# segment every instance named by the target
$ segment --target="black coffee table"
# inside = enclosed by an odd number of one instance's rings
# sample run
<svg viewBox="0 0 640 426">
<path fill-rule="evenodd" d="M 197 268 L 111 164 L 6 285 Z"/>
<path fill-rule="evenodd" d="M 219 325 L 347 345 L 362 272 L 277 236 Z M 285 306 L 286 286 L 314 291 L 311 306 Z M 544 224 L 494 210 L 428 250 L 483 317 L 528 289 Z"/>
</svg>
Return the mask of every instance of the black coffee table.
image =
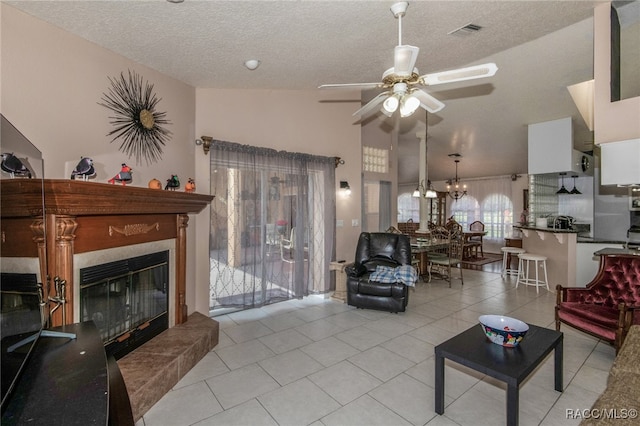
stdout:
<svg viewBox="0 0 640 426">
<path fill-rule="evenodd" d="M 435 347 L 435 410 L 437 414 L 444 414 L 444 374 L 445 358 L 449 359 L 479 372 L 507 383 L 507 425 L 514 426 L 518 424 L 519 402 L 519 386 L 528 376 L 545 358 L 554 349 L 554 372 L 555 390 L 562 392 L 563 388 L 563 334 L 554 330 L 544 328 L 529 324 L 529 332 L 516 348 L 507 348 L 490 342 L 483 332 L 482 327 L 478 324 Z"/>
</svg>

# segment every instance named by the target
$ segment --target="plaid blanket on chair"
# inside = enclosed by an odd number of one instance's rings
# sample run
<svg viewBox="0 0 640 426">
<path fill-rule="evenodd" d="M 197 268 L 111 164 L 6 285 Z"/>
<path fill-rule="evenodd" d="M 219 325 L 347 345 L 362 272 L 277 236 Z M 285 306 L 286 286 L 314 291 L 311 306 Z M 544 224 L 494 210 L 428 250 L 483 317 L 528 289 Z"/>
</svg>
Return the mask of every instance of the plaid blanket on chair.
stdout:
<svg viewBox="0 0 640 426">
<path fill-rule="evenodd" d="M 418 278 L 416 271 L 411 265 L 403 265 L 395 268 L 387 266 L 377 266 L 375 271 L 369 276 L 369 281 L 384 283 L 390 283 L 401 282 L 408 286 L 414 286 Z"/>
</svg>

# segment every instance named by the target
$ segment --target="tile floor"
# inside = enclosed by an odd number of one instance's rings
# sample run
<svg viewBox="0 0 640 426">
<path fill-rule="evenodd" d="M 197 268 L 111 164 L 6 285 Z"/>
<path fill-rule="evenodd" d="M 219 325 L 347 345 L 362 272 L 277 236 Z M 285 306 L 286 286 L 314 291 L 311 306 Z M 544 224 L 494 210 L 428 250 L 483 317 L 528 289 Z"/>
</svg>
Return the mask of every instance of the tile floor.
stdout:
<svg viewBox="0 0 640 426">
<path fill-rule="evenodd" d="M 441 416 L 434 413 L 434 346 L 477 323 L 478 315 L 485 313 L 506 314 L 540 326 L 553 328 L 554 293 L 521 286 L 517 289 L 513 278 L 502 279 L 498 273 L 464 270 L 465 285 L 455 280 L 451 290 L 444 281 L 420 282 L 411 294 L 406 312 L 399 314 L 357 309 L 329 299 L 311 297 L 216 317 L 220 324 L 220 343 L 138 422 L 136 426 L 175 425 L 307 425 L 317 426 L 352 425 L 505 425 L 505 384 L 447 360 L 445 376 L 445 413 Z M 567 410 L 588 409 L 605 388 L 607 375 L 614 358 L 613 347 L 564 326 L 564 393 L 554 391 L 552 353 L 520 389 L 520 425 L 578 425 L 579 420 L 567 418 Z"/>
</svg>

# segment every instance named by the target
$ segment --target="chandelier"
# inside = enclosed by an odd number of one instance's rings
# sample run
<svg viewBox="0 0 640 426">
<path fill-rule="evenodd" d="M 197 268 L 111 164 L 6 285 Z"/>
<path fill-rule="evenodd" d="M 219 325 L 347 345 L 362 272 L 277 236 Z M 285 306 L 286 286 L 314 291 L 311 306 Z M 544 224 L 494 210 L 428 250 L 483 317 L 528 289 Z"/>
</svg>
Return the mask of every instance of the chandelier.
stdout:
<svg viewBox="0 0 640 426">
<path fill-rule="evenodd" d="M 456 201 L 461 198 L 467 194 L 466 185 L 462 185 L 462 190 L 460 189 L 461 185 L 460 181 L 458 177 L 458 163 L 461 161 L 457 159 L 453 161 L 455 161 L 455 179 L 449 179 L 447 182 L 447 190 L 450 197 Z"/>
</svg>

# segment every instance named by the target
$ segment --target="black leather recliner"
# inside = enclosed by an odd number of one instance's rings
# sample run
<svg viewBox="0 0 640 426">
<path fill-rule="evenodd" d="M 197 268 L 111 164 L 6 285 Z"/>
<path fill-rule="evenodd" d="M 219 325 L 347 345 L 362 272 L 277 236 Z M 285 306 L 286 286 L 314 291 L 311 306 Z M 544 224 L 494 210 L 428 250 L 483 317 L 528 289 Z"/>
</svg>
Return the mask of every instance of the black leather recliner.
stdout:
<svg viewBox="0 0 640 426">
<path fill-rule="evenodd" d="M 354 264 L 346 267 L 347 279 L 347 301 L 349 305 L 361 308 L 367 308 L 388 311 L 395 313 L 404 312 L 408 301 L 408 287 L 401 282 L 389 283 L 371 282 L 368 277 L 376 270 L 377 265 L 393 267 L 404 265 L 411 265 L 411 248 L 408 236 L 403 234 L 383 233 L 370 233 L 364 232 L 360 234 L 357 246 Z"/>
</svg>

